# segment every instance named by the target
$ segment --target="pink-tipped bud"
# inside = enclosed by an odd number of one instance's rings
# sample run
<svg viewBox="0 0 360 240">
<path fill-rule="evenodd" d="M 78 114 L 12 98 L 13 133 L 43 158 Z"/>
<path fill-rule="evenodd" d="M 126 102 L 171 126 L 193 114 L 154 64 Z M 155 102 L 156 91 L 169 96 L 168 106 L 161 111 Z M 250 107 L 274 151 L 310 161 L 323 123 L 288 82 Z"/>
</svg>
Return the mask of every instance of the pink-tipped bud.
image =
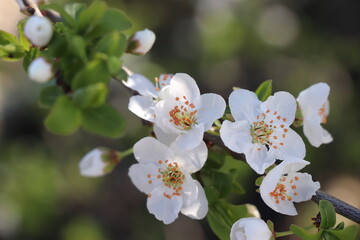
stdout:
<svg viewBox="0 0 360 240">
<path fill-rule="evenodd" d="M 143 55 L 147 53 L 150 50 L 154 43 L 156 38 L 155 33 L 150 30 L 146 29 L 141 31 L 136 32 L 130 37 L 127 52 L 130 53 L 138 55 Z"/>
<path fill-rule="evenodd" d="M 51 39 L 53 34 L 53 30 L 51 22 L 46 18 L 44 17 L 36 16 L 32 16 L 30 17 L 29 17 L 25 24 L 24 29 L 24 33 L 25 35 L 33 45 L 41 47 L 45 46 L 49 43 Z"/>
<path fill-rule="evenodd" d="M 28 71 L 28 75 L 30 79 L 34 81 L 39 83 L 43 83 L 47 82 L 52 78 L 54 74 L 53 75 L 52 65 L 43 58 L 41 57 L 40 57 L 36 59 L 29 65 Z"/>
</svg>

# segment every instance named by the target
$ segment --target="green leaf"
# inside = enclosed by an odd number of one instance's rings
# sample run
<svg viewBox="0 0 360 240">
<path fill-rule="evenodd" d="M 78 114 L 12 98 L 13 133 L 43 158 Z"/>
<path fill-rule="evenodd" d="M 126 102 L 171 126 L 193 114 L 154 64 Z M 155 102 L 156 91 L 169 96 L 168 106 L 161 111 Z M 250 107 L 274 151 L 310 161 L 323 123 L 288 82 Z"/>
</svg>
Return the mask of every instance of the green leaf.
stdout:
<svg viewBox="0 0 360 240">
<path fill-rule="evenodd" d="M 80 88 L 74 92 L 73 97 L 73 101 L 81 108 L 94 108 L 98 107 L 104 103 L 106 99 L 108 92 L 107 86 L 103 83 L 98 83 L 82 88 Z"/>
<path fill-rule="evenodd" d="M 259 187 L 261 184 L 264 178 L 264 176 L 262 176 L 258 177 L 255 181 L 255 185 Z"/>
<path fill-rule="evenodd" d="M 115 75 L 119 73 L 122 69 L 121 68 L 123 64 L 123 60 L 119 59 L 119 58 L 114 56 L 110 56 L 106 62 L 108 71 L 111 75 Z"/>
<path fill-rule="evenodd" d="M 87 34 L 91 32 L 94 28 L 100 21 L 104 15 L 107 8 L 107 6 L 105 2 L 101 1 L 94 1 L 89 7 L 80 12 L 79 17 L 78 15 L 77 28 L 79 33 L 82 34 Z"/>
<path fill-rule="evenodd" d="M 39 6 L 40 10 L 53 10 L 57 12 L 61 15 L 61 19 L 65 22 L 64 23 L 71 27 L 74 27 L 75 25 L 75 20 L 71 15 L 67 13 L 64 8 L 56 4 L 52 3 L 48 4 Z"/>
<path fill-rule="evenodd" d="M 76 89 L 80 88 L 94 84 L 101 82 L 106 84 L 108 83 L 110 79 L 110 75 L 103 61 L 99 60 L 93 60 L 83 69 L 77 73 L 77 74 L 74 78 L 72 84 L 72 89 Z"/>
<path fill-rule="evenodd" d="M 125 13 L 117 9 L 112 8 L 108 8 L 99 23 L 97 24 L 93 30 L 89 35 L 89 37 L 97 37 L 102 36 L 110 32 L 115 31 L 123 31 L 128 29 L 132 27 L 132 25 L 129 19 Z"/>
<path fill-rule="evenodd" d="M 121 82 L 122 84 L 122 81 L 127 81 L 128 77 L 128 75 L 124 69 L 121 69 L 117 74 L 112 77 L 117 81 Z"/>
<path fill-rule="evenodd" d="M 59 96 L 63 95 L 63 91 L 61 87 L 57 86 L 49 86 L 42 89 L 38 100 L 38 105 L 39 103 L 40 107 L 47 108 L 51 108 L 55 103 Z"/>
<path fill-rule="evenodd" d="M 234 223 L 241 218 L 249 217 L 253 216 L 249 208 L 250 205 L 245 204 L 243 205 L 235 205 L 229 204 L 223 201 L 217 201 L 214 205 L 210 207 L 207 216 L 208 221 L 211 228 L 218 237 L 223 240 L 230 238 L 230 231 L 233 224 Z"/>
<path fill-rule="evenodd" d="M 31 49 L 27 52 L 26 52 L 23 62 L 23 67 L 26 72 L 31 62 L 35 59 L 41 55 L 41 52 L 39 48 L 35 47 L 33 48 L 29 48 Z"/>
<path fill-rule="evenodd" d="M 335 230 L 337 229 L 330 230 L 331 233 L 339 238 L 339 239 L 343 240 L 355 240 L 357 236 L 357 230 L 358 230 L 356 225 L 351 225 L 342 230 Z"/>
<path fill-rule="evenodd" d="M 228 175 L 230 174 L 226 174 L 221 172 L 214 172 L 212 176 L 212 186 L 219 191 L 220 197 L 226 197 L 230 192 L 232 188 L 232 180 L 231 176 Z"/>
<path fill-rule="evenodd" d="M 266 81 L 265 81 L 257 88 L 255 92 L 258 97 L 260 101 L 266 101 L 269 96 L 271 95 L 272 91 L 272 80 L 268 80 Z"/>
<path fill-rule="evenodd" d="M 344 222 L 340 222 L 334 229 L 335 230 L 343 230 L 344 228 Z"/>
<path fill-rule="evenodd" d="M 336 222 L 336 214 L 335 210 L 333 206 L 329 201 L 325 200 L 320 200 L 319 205 L 320 213 L 321 217 L 321 221 L 320 226 L 322 229 L 328 229 L 334 226 Z"/>
<path fill-rule="evenodd" d="M 69 33 L 67 35 L 67 39 L 69 48 L 74 55 L 79 57 L 85 64 L 89 61 L 88 60 L 86 52 L 86 44 L 84 38 L 78 35 L 73 35 Z"/>
<path fill-rule="evenodd" d="M 25 51 L 29 51 L 30 48 L 32 44 L 31 43 L 26 37 L 24 33 L 24 26 L 27 20 L 28 19 L 24 19 L 20 21 L 17 26 L 18 28 L 19 41 L 21 45 L 24 49 Z"/>
<path fill-rule="evenodd" d="M 296 235 L 300 237 L 305 240 L 322 240 L 322 234 L 323 230 L 321 230 L 318 232 L 314 234 L 308 232 L 304 229 L 296 225 L 292 224 L 290 227 L 290 230 Z"/>
<path fill-rule="evenodd" d="M 115 138 L 120 137 L 125 129 L 125 124 L 122 116 L 113 108 L 109 105 L 105 104 L 95 109 L 83 110 L 83 118 L 82 127 L 86 130 L 106 137 Z"/>
<path fill-rule="evenodd" d="M 77 19 L 80 12 L 86 9 L 86 5 L 82 3 L 68 3 L 64 5 L 64 9 L 73 19 Z"/>
<path fill-rule="evenodd" d="M 208 205 L 210 206 L 212 205 L 219 199 L 220 195 L 219 191 L 212 186 L 207 186 L 204 188 L 206 195 L 206 197 L 208 201 Z"/>
<path fill-rule="evenodd" d="M 267 222 L 266 222 L 268 227 L 271 232 L 275 231 L 274 230 L 274 225 L 272 221 L 271 220 L 267 220 Z"/>
<path fill-rule="evenodd" d="M 102 52 L 108 55 L 120 57 L 125 51 L 127 46 L 127 37 L 122 33 L 118 31 L 114 31 L 102 37 L 95 47 L 95 52 Z"/>
<path fill-rule="evenodd" d="M 328 230 L 324 230 L 323 234 L 322 235 L 323 239 L 326 240 L 342 240 L 340 239 L 335 235 L 329 231 Z"/>
<path fill-rule="evenodd" d="M 11 34 L 4 31 L 0 30 L 0 59 L 2 59 L 8 61 L 16 61 L 25 56 L 25 50 L 20 44 L 15 36 Z"/>
<path fill-rule="evenodd" d="M 73 133 L 77 130 L 81 123 L 82 117 L 80 109 L 75 106 L 74 103 L 70 100 L 68 96 L 60 96 L 57 100 L 54 106 L 45 120 L 45 124 L 48 129 L 52 132 L 61 135 L 69 135 Z"/>
</svg>

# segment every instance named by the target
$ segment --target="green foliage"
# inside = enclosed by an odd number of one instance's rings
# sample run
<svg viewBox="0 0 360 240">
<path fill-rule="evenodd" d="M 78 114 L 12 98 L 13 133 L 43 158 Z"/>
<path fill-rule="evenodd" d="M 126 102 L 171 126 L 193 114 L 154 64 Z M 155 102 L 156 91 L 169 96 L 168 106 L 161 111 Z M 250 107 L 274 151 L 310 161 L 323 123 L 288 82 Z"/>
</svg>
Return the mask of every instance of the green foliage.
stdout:
<svg viewBox="0 0 360 240">
<path fill-rule="evenodd" d="M 77 130 L 81 123 L 82 118 L 81 111 L 71 100 L 68 96 L 62 96 L 57 99 L 55 104 L 45 121 L 46 126 L 51 132 L 62 135 L 67 135 L 71 134 Z"/>
<path fill-rule="evenodd" d="M 112 138 L 116 138 L 121 136 L 125 128 L 125 124 L 122 116 L 113 108 L 109 105 L 105 104 L 97 108 L 87 110 L 83 110 L 83 118 L 82 127 L 87 130 L 94 133 L 108 137 Z"/>
<path fill-rule="evenodd" d="M 49 86 L 42 89 L 38 100 L 38 103 L 41 107 L 46 108 L 51 108 L 55 103 L 59 96 L 63 95 L 63 91 L 61 87 L 57 86 Z"/>
<path fill-rule="evenodd" d="M 2 59 L 8 61 L 16 61 L 24 57 L 25 53 L 25 49 L 15 36 L 11 34 L 4 31 L 0 30 L 0 59 Z"/>
<path fill-rule="evenodd" d="M 296 235 L 300 237 L 305 240 L 321 240 L 322 238 L 322 234 L 323 230 L 320 231 L 314 234 L 310 233 L 306 230 L 296 225 L 292 224 L 290 227 L 291 231 Z"/>
<path fill-rule="evenodd" d="M 224 201 L 219 200 L 211 206 L 207 215 L 207 219 L 209 223 L 211 228 L 218 237 L 222 240 L 226 240 L 230 239 L 230 234 L 231 228 L 234 223 L 241 218 L 249 217 L 253 216 L 249 208 L 251 205 L 244 204 L 242 205 L 236 205 L 230 204 Z"/>
<path fill-rule="evenodd" d="M 320 227 L 323 229 L 328 229 L 334 226 L 336 222 L 336 214 L 335 210 L 333 206 L 329 201 L 325 200 L 320 200 L 319 204 L 319 208 L 321 217 L 321 222 Z"/>
<path fill-rule="evenodd" d="M 95 108 L 101 106 L 105 101 L 107 96 L 108 90 L 105 84 L 103 83 L 95 83 L 97 84 L 90 85 L 76 90 L 73 95 L 73 100 L 77 106 L 78 105 L 81 108 L 86 109 L 91 108 Z"/>
<path fill-rule="evenodd" d="M 269 96 L 271 95 L 272 91 L 272 80 L 268 80 L 266 81 L 265 81 L 257 88 L 255 92 L 258 97 L 260 101 L 266 101 Z"/>
</svg>

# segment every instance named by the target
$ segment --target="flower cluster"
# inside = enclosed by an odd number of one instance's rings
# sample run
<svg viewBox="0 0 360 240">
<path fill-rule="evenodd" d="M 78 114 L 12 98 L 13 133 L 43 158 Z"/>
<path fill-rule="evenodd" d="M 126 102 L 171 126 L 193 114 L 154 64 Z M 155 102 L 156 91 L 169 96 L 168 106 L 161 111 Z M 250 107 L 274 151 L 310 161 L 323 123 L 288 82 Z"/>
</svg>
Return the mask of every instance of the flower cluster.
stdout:
<svg viewBox="0 0 360 240">
<path fill-rule="evenodd" d="M 138 163 L 133 164 L 129 170 L 130 179 L 137 188 L 148 196 L 147 209 L 159 220 L 167 224 L 172 223 L 180 213 L 195 219 L 203 219 L 208 211 L 208 202 L 203 187 L 192 175 L 203 167 L 208 155 L 208 148 L 203 140 L 205 131 L 219 136 L 227 148 L 235 152 L 244 154 L 249 165 L 256 173 L 265 175 L 260 186 L 260 194 L 264 202 L 275 211 L 288 215 L 297 215 L 293 202 L 308 201 L 320 187 L 319 182 L 314 182 L 310 174 L 297 172 L 310 163 L 304 160 L 306 153 L 305 145 L 302 139 L 291 127 L 296 121 L 296 125 L 303 125 L 304 133 L 311 145 L 318 147 L 323 143 L 328 143 L 332 141 L 331 135 L 319 125 L 325 123 L 330 108 L 328 103 L 329 87 L 324 82 L 314 85 L 300 93 L 296 100 L 289 92 L 278 92 L 260 101 L 256 93 L 243 89 L 236 89 L 229 95 L 229 107 L 231 115 L 225 114 L 226 104 L 222 97 L 213 93 L 201 94 L 195 80 L 186 73 L 162 74 L 153 83 L 145 76 L 126 70 L 128 77 L 122 84 L 137 94 L 130 98 L 128 109 L 139 117 L 151 123 L 156 137 L 145 137 L 134 145 L 133 152 Z M 272 234 L 265 222 L 258 218 L 243 218 L 233 224 L 230 235 L 230 239 L 259 239 L 270 240 Z M 114 162 L 104 161 L 102 151 L 95 149 L 84 157 L 80 165 L 81 173 L 86 176 L 100 176 L 106 173 L 105 169 Z M 140 55 L 149 50 L 154 43 L 155 35 L 147 29 L 131 36 L 128 51 Z M 141 47 L 141 42 L 145 39 L 149 40 Z M 282 161 L 278 166 L 276 160 Z"/>
</svg>

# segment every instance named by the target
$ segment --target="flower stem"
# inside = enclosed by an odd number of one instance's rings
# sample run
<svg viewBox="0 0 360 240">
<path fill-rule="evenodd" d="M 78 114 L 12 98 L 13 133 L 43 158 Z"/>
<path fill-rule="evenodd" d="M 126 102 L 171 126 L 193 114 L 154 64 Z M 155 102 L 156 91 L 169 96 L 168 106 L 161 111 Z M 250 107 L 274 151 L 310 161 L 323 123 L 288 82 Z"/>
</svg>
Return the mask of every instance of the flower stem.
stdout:
<svg viewBox="0 0 360 240">
<path fill-rule="evenodd" d="M 218 132 L 210 130 L 208 130 L 207 133 L 214 135 L 219 137 L 220 135 Z"/>
<path fill-rule="evenodd" d="M 289 236 L 287 235 L 291 235 L 294 233 L 291 231 L 286 231 L 284 232 L 276 232 L 276 238 L 280 237 Z"/>
<path fill-rule="evenodd" d="M 133 148 L 130 148 L 124 151 L 122 151 L 120 152 L 121 158 L 121 159 L 124 158 L 129 155 L 133 153 Z"/>
</svg>

